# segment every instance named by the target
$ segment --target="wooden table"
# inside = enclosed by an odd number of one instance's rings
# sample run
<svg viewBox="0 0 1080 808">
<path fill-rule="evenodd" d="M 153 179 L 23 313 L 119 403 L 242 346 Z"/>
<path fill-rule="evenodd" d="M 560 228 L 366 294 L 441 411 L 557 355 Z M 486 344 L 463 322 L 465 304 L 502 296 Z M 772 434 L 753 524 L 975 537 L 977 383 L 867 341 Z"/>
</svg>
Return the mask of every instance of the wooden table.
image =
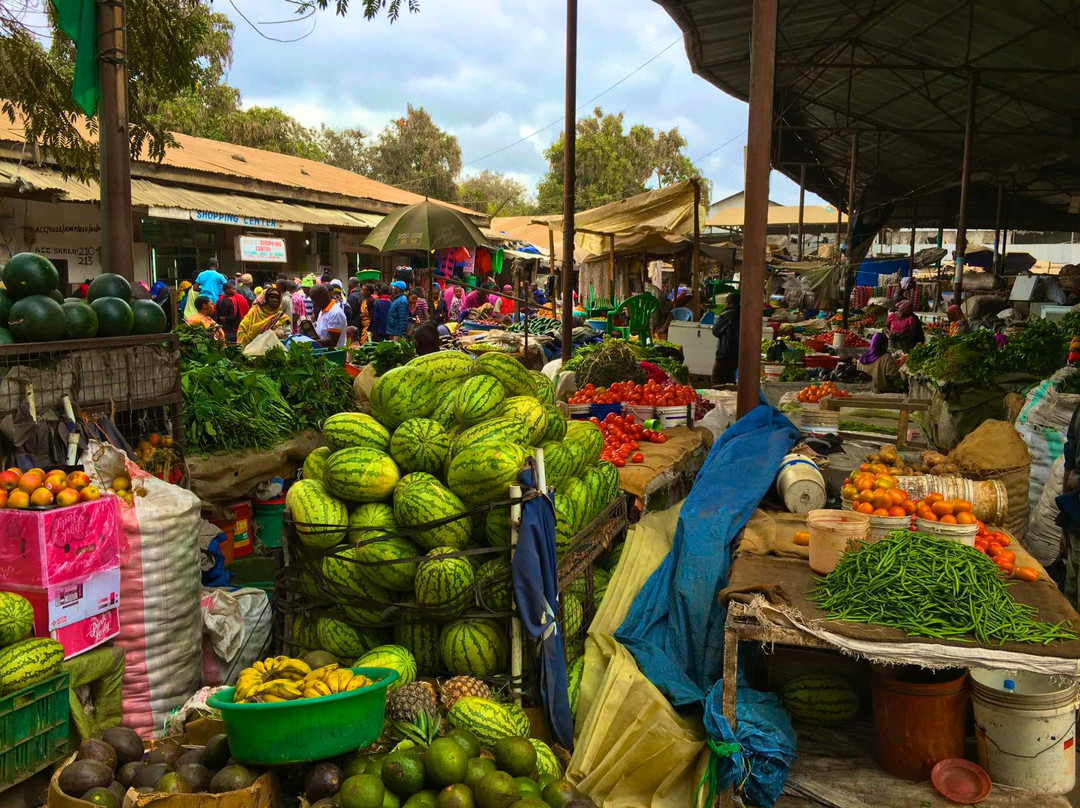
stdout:
<svg viewBox="0 0 1080 808">
<path fill-rule="evenodd" d="M 831 411 L 839 411 L 843 409 L 883 409 L 899 411 L 896 445 L 899 450 L 907 446 L 907 437 L 910 413 L 928 411 L 930 404 L 930 399 L 911 399 L 905 396 L 893 394 L 870 394 L 842 398 L 830 397 L 823 400 L 824 408 Z"/>
</svg>

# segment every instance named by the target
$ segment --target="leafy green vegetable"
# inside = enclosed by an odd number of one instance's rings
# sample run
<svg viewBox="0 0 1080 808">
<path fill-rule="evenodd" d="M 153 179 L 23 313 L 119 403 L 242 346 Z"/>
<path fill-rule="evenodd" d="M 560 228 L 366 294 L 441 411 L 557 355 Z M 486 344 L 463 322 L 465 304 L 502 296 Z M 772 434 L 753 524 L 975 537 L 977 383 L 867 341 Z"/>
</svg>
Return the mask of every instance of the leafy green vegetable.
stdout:
<svg viewBox="0 0 1080 808">
<path fill-rule="evenodd" d="M 393 368 L 403 365 L 416 356 L 412 343 L 406 340 L 397 341 L 385 340 L 378 342 L 369 342 L 359 348 L 351 349 L 350 356 L 352 363 L 361 367 L 373 363 L 376 375 L 381 375 Z"/>
<path fill-rule="evenodd" d="M 1027 373 L 1043 378 L 1050 376 L 1057 370 L 1064 366 L 1067 354 L 1070 335 L 1051 321 L 1043 319 L 1036 319 L 1028 322 L 1026 328 L 1009 337 L 1006 346 L 1001 351 L 999 365 L 1002 372 Z"/>
<path fill-rule="evenodd" d="M 977 330 L 970 333 L 954 337 L 943 336 L 934 338 L 928 343 L 916 345 L 908 355 L 907 365 L 911 371 L 939 381 L 991 383 L 998 372 L 998 345 L 990 331 Z"/>
</svg>

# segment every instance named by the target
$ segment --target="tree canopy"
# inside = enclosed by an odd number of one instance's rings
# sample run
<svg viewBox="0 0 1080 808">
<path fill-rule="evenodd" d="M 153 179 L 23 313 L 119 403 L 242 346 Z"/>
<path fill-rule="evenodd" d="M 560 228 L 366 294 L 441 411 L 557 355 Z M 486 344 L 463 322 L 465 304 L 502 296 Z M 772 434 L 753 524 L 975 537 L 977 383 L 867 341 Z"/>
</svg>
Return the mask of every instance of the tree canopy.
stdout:
<svg viewBox="0 0 1080 808">
<path fill-rule="evenodd" d="M 373 179 L 439 200 L 455 202 L 458 197 L 456 179 L 461 170 L 461 151 L 457 138 L 438 127 L 424 107 L 413 107 L 410 103 L 405 116 L 393 119 L 367 150 L 367 175 Z"/>
<path fill-rule="evenodd" d="M 506 216 L 525 215 L 533 213 L 535 207 L 528 199 L 528 192 L 525 186 L 512 178 L 486 169 L 479 174 L 465 178 L 459 185 L 459 200 L 462 205 L 491 216 Z"/>
<path fill-rule="evenodd" d="M 585 210 L 644 192 L 653 178 L 659 187 L 694 177 L 700 173 L 683 151 L 687 144 L 677 128 L 657 133 L 647 126 L 636 124 L 624 131 L 624 113 L 606 114 L 598 106 L 592 114 L 579 120 L 576 129 L 576 157 L 577 163 L 576 210 Z M 566 137 L 561 136 L 544 152 L 550 168 L 539 184 L 537 206 L 542 213 L 557 213 L 562 211 L 563 197 L 563 158 Z"/>
</svg>

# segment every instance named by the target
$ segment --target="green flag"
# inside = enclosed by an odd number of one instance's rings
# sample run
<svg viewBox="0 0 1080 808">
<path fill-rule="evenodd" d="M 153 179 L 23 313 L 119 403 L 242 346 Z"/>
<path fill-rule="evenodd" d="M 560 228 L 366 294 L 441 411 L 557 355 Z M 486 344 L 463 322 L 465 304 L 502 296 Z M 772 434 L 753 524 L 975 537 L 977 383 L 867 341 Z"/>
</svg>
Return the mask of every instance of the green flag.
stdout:
<svg viewBox="0 0 1080 808">
<path fill-rule="evenodd" d="M 51 0 L 56 9 L 59 29 L 72 40 L 76 48 L 76 55 L 72 97 L 78 107 L 88 116 L 96 114 L 99 94 L 99 79 L 97 67 L 97 46 L 96 5 L 95 0 Z"/>
</svg>

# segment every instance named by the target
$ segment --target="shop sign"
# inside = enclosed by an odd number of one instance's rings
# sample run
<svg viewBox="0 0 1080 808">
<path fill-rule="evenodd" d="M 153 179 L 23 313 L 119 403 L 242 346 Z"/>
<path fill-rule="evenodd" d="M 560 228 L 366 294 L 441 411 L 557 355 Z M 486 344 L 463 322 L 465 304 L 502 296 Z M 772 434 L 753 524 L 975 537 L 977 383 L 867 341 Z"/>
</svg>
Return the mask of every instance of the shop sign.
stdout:
<svg viewBox="0 0 1080 808">
<path fill-rule="evenodd" d="M 167 207 L 163 208 L 153 207 L 148 209 L 148 216 L 159 218 L 187 220 L 211 224 L 222 224 L 239 227 L 296 231 L 303 231 L 303 225 L 295 223 L 238 214 Z"/>
<path fill-rule="evenodd" d="M 254 236 L 237 236 L 235 240 L 235 252 L 236 260 L 246 262 L 287 263 L 286 243 L 283 239 Z"/>
</svg>

